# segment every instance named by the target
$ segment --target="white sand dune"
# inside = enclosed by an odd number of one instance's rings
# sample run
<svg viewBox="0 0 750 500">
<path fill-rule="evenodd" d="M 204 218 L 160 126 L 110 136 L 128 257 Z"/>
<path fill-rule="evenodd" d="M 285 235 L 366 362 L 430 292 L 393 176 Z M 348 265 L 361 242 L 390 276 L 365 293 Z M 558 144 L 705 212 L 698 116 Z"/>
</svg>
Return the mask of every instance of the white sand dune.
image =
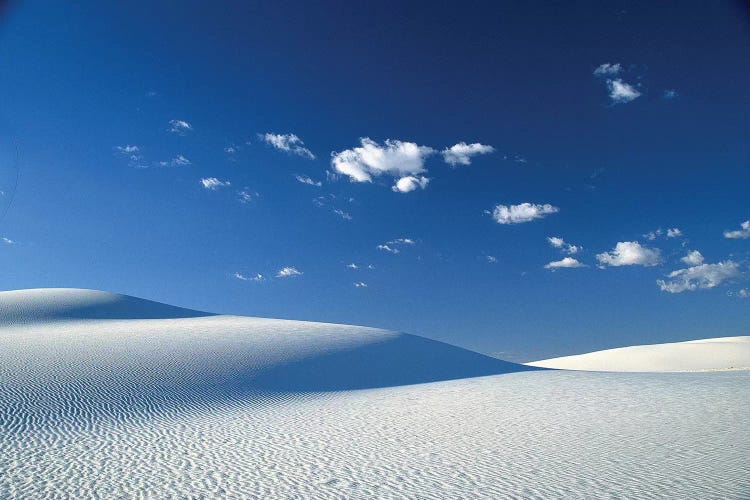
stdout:
<svg viewBox="0 0 750 500">
<path fill-rule="evenodd" d="M 0 498 L 248 497 L 383 498 L 507 497 L 534 498 L 741 498 L 750 495 L 749 373 L 745 372 L 670 375 L 584 373 L 537 369 L 502 361 L 419 337 L 363 327 L 206 314 L 105 292 L 65 289 L 0 292 Z"/>
<path fill-rule="evenodd" d="M 673 372 L 735 370 L 750 370 L 750 336 L 739 336 L 697 340 L 683 342 L 635 346 L 598 351 L 584 354 L 555 358 L 527 363 L 530 366 L 570 370 L 628 372 Z"/>
</svg>

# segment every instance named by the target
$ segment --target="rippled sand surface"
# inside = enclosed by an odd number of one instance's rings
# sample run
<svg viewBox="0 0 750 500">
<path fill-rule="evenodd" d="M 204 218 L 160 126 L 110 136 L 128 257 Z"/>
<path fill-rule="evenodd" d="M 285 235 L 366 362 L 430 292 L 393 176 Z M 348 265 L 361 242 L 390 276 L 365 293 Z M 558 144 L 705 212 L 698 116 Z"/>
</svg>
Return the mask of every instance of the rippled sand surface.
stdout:
<svg viewBox="0 0 750 500">
<path fill-rule="evenodd" d="M 453 498 L 750 498 L 750 372 L 678 374 L 588 373 L 530 369 L 417 337 L 365 328 L 183 312 L 115 296 L 63 291 L 38 291 L 26 296 L 0 294 L 0 498 L 178 497 Z"/>
</svg>

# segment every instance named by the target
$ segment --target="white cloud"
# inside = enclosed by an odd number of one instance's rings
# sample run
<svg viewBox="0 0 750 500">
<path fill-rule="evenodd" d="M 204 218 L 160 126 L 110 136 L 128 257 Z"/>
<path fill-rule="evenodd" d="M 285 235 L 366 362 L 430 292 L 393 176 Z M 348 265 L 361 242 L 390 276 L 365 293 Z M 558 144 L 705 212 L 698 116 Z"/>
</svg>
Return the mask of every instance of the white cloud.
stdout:
<svg viewBox="0 0 750 500">
<path fill-rule="evenodd" d="M 617 63 L 612 64 L 610 63 L 603 63 L 596 68 L 593 73 L 596 76 L 615 76 L 619 74 L 622 70 L 621 64 Z"/>
<path fill-rule="evenodd" d="M 349 263 L 351 264 L 347 264 L 346 267 L 351 269 L 355 270 L 359 269 L 359 266 L 355 263 Z"/>
<path fill-rule="evenodd" d="M 333 212 L 337 215 L 346 220 L 352 220 L 353 218 L 350 214 L 340 209 L 334 209 Z"/>
<path fill-rule="evenodd" d="M 615 103 L 626 103 L 632 101 L 641 96 L 641 93 L 636 88 L 620 79 L 616 79 L 612 80 L 607 80 L 607 86 L 609 90 L 609 98 Z"/>
<path fill-rule="evenodd" d="M 397 245 L 415 245 L 415 241 L 409 238 L 399 238 L 387 242 L 388 244 Z"/>
<path fill-rule="evenodd" d="M 300 156 L 310 159 L 315 159 L 315 155 L 310 150 L 304 146 L 304 142 L 295 134 L 280 134 L 266 133 L 264 134 L 258 134 L 259 138 L 276 149 Z"/>
<path fill-rule="evenodd" d="M 668 228 L 666 234 L 668 238 L 674 238 L 682 236 L 682 231 L 678 228 Z"/>
<path fill-rule="evenodd" d="M 716 264 L 703 264 L 671 272 L 668 276 L 669 280 L 657 280 L 657 283 L 661 290 L 671 293 L 680 293 L 686 291 L 692 291 L 702 289 L 709 289 L 717 286 L 727 279 L 735 277 L 739 275 L 739 266 L 734 262 L 730 260 Z"/>
<path fill-rule="evenodd" d="M 740 289 L 736 294 L 738 297 L 743 298 L 750 298 L 750 290 L 746 289 Z"/>
<path fill-rule="evenodd" d="M 315 181 L 309 177 L 308 176 L 296 175 L 295 177 L 297 181 L 304 184 L 319 187 L 323 186 L 321 181 Z"/>
<path fill-rule="evenodd" d="M 741 230 L 728 231 L 728 230 L 723 233 L 725 238 L 734 239 L 746 239 L 750 238 L 750 220 L 741 223 Z"/>
<path fill-rule="evenodd" d="M 516 224 L 529 222 L 533 220 L 542 218 L 547 215 L 559 212 L 559 208 L 548 204 L 533 204 L 528 202 L 517 205 L 512 205 L 508 206 L 499 204 L 495 206 L 491 214 L 494 220 L 500 224 Z"/>
<path fill-rule="evenodd" d="M 253 192 L 246 187 L 236 193 L 241 204 L 245 204 L 249 203 L 259 196 L 258 192 Z"/>
<path fill-rule="evenodd" d="M 16 244 L 16 241 L 6 237 L 2 237 L 0 240 L 5 244 L 9 245 L 13 245 Z"/>
<path fill-rule="evenodd" d="M 615 266 L 615 267 L 632 265 L 651 266 L 658 265 L 661 261 L 661 255 L 659 250 L 641 246 L 638 242 L 630 241 L 618 242 L 613 250 L 609 252 L 600 253 L 596 257 L 600 264 L 600 267 L 609 266 Z"/>
<path fill-rule="evenodd" d="M 362 282 L 355 282 L 354 285 L 355 287 L 360 288 L 366 288 L 368 285 L 366 283 Z"/>
<path fill-rule="evenodd" d="M 383 244 L 377 245 L 377 249 L 388 252 L 394 254 L 400 253 L 400 248 L 407 246 L 411 246 L 415 245 L 415 241 L 409 238 L 400 238 L 391 240 Z"/>
<path fill-rule="evenodd" d="M 134 145 L 127 145 L 123 146 L 116 146 L 115 149 L 118 153 L 120 153 L 124 155 L 131 155 L 136 154 L 140 152 L 140 148 L 138 146 Z"/>
<path fill-rule="evenodd" d="M 304 273 L 293 267 L 284 267 L 277 272 L 276 277 L 279 278 L 283 278 L 294 277 L 302 275 Z"/>
<path fill-rule="evenodd" d="M 193 164 L 189 159 L 184 156 L 180 154 L 174 158 L 170 160 L 166 161 L 160 161 L 158 166 L 165 167 L 170 167 L 185 166 Z"/>
<path fill-rule="evenodd" d="M 380 244 L 375 248 L 391 253 L 396 254 L 400 253 L 400 250 L 387 244 Z"/>
<path fill-rule="evenodd" d="M 495 150 L 492 146 L 476 143 L 468 144 L 464 142 L 460 142 L 449 148 L 443 149 L 442 154 L 445 162 L 452 166 L 463 165 L 471 165 L 471 157 L 482 154 L 488 154 L 494 152 Z"/>
<path fill-rule="evenodd" d="M 169 121 L 169 126 L 168 131 L 179 135 L 184 135 L 189 132 L 190 132 L 194 129 L 191 124 L 183 120 L 174 119 Z"/>
<path fill-rule="evenodd" d="M 488 263 L 497 263 L 498 259 L 494 256 L 490 255 L 486 255 L 485 258 Z"/>
<path fill-rule="evenodd" d="M 663 97 L 666 99 L 674 99 L 678 97 L 679 95 L 677 91 L 673 89 L 668 89 L 663 92 Z"/>
<path fill-rule="evenodd" d="M 663 231 L 660 227 L 659 229 L 652 231 L 649 232 L 643 235 L 643 237 L 651 241 L 655 240 L 655 239 L 663 234 Z"/>
<path fill-rule="evenodd" d="M 696 266 L 701 264 L 704 262 L 704 258 L 700 252 L 696 250 L 688 252 L 686 256 L 679 259 L 686 264 L 690 266 Z"/>
<path fill-rule="evenodd" d="M 234 146 L 229 146 L 224 148 L 224 152 L 231 155 L 236 153 L 237 152 L 237 148 Z"/>
<path fill-rule="evenodd" d="M 232 276 L 236 279 L 243 281 L 253 281 L 257 282 L 264 281 L 265 277 L 261 274 L 259 273 L 253 276 L 246 276 L 241 273 L 237 272 L 235 272 Z"/>
<path fill-rule="evenodd" d="M 392 188 L 393 192 L 407 193 L 415 190 L 419 188 L 425 189 L 430 180 L 430 179 L 422 176 L 418 177 L 414 176 L 406 176 L 401 178 L 400 178 Z"/>
<path fill-rule="evenodd" d="M 221 188 L 230 186 L 232 184 L 228 181 L 222 181 L 213 176 L 208 178 L 201 178 L 200 182 L 204 188 L 210 190 L 215 191 Z"/>
<path fill-rule="evenodd" d="M 555 248 L 561 249 L 562 251 L 571 255 L 575 254 L 581 251 L 582 249 L 580 246 L 569 244 L 564 241 L 561 237 L 551 236 L 553 237 L 547 237 L 548 242 Z"/>
<path fill-rule="evenodd" d="M 432 148 L 425 146 L 420 146 L 415 143 L 388 139 L 382 146 L 368 137 L 360 138 L 360 146 L 338 152 L 333 152 L 331 162 L 335 172 L 349 177 L 352 182 L 371 182 L 373 178 L 383 175 L 387 175 L 397 178 L 412 176 L 426 172 L 424 165 L 425 158 L 435 152 Z"/>
<path fill-rule="evenodd" d="M 544 266 L 547 269 L 553 270 L 563 268 L 576 268 L 587 267 L 586 265 L 580 262 L 576 259 L 571 257 L 566 257 L 558 261 L 554 261 L 549 263 Z"/>
</svg>

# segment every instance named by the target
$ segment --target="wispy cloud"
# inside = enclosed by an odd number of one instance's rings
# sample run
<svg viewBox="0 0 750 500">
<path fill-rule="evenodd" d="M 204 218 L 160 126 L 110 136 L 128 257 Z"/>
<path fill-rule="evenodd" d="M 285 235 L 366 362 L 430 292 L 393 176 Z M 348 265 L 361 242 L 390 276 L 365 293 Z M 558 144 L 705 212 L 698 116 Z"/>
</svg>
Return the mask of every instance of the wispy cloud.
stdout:
<svg viewBox="0 0 750 500">
<path fill-rule="evenodd" d="M 236 272 L 231 276 L 234 278 L 243 281 L 253 281 L 258 282 L 265 281 L 265 277 L 261 274 L 260 273 L 256 274 L 253 276 L 248 276 L 241 274 L 243 273 Z"/>
<path fill-rule="evenodd" d="M 740 223 L 740 230 L 728 230 L 723 233 L 725 238 L 732 239 L 746 239 L 750 238 L 750 220 Z"/>
<path fill-rule="evenodd" d="M 665 99 L 669 100 L 677 98 L 679 94 L 676 90 L 672 89 L 667 89 L 662 94 Z"/>
<path fill-rule="evenodd" d="M 730 260 L 715 264 L 703 264 L 687 268 L 674 271 L 669 274 L 667 280 L 657 280 L 657 283 L 661 290 L 670 293 L 680 293 L 686 291 L 691 291 L 714 288 L 726 280 L 740 275 L 738 264 Z"/>
<path fill-rule="evenodd" d="M 215 177 L 209 177 L 207 178 L 201 178 L 200 182 L 204 188 L 210 190 L 215 191 L 219 189 L 224 187 L 228 187 L 231 185 L 230 181 L 222 181 Z"/>
<path fill-rule="evenodd" d="M 536 219 L 540 219 L 548 215 L 559 212 L 559 208 L 548 204 L 535 204 L 526 202 L 516 205 L 505 205 L 499 204 L 495 206 L 492 212 L 487 211 L 498 224 L 516 224 L 529 222 Z"/>
<path fill-rule="evenodd" d="M 277 272 L 276 277 L 279 278 L 287 278 L 299 276 L 305 274 L 297 269 L 297 268 L 289 266 L 291 267 L 284 267 Z"/>
<path fill-rule="evenodd" d="M 359 269 L 359 266 L 355 263 L 351 263 L 346 265 L 347 268 L 355 270 Z"/>
<path fill-rule="evenodd" d="M 601 76 L 607 77 L 616 76 L 622 72 L 622 68 L 621 64 L 617 63 L 603 63 L 596 68 L 593 73 L 596 76 L 603 77 Z"/>
<path fill-rule="evenodd" d="M 10 245 L 15 245 L 16 243 L 16 241 L 6 237 L 2 237 L 0 240 L 1 241 L 5 244 Z"/>
<path fill-rule="evenodd" d="M 282 134 L 266 133 L 264 134 L 257 134 L 259 138 L 276 149 L 292 154 L 311 159 L 315 159 L 315 155 L 307 148 L 305 146 L 303 141 L 296 134 Z"/>
<path fill-rule="evenodd" d="M 349 213 L 344 211 L 340 209 L 333 209 L 333 212 L 340 217 L 345 220 L 347 220 L 351 221 L 353 218 Z"/>
<path fill-rule="evenodd" d="M 468 144 L 465 142 L 460 142 L 449 148 L 443 149 L 442 154 L 445 162 L 452 166 L 463 165 L 470 165 L 473 156 L 487 154 L 494 152 L 495 150 L 492 146 L 479 143 Z"/>
<path fill-rule="evenodd" d="M 377 245 L 377 249 L 390 253 L 394 254 L 398 254 L 404 247 L 411 246 L 415 245 L 415 241 L 409 238 L 397 238 L 399 239 L 394 239 L 382 244 Z"/>
<path fill-rule="evenodd" d="M 498 260 L 495 256 L 489 255 L 485 255 L 485 260 L 489 263 L 497 263 L 498 261 Z"/>
<path fill-rule="evenodd" d="M 295 177 L 297 181 L 303 184 L 319 187 L 323 186 L 321 181 L 315 181 L 311 178 L 307 176 L 297 175 Z"/>
<path fill-rule="evenodd" d="M 613 250 L 609 252 L 600 253 L 596 257 L 601 267 L 610 266 L 616 267 L 633 265 L 648 266 L 654 266 L 661 263 L 661 254 L 659 250 L 642 246 L 637 241 L 626 241 L 624 242 L 618 242 Z"/>
<path fill-rule="evenodd" d="M 369 286 L 366 283 L 362 282 L 355 282 L 354 285 L 357 288 L 365 288 Z"/>
<path fill-rule="evenodd" d="M 157 164 L 162 167 L 174 167 L 191 165 L 193 163 L 189 159 L 179 153 L 177 156 L 170 160 L 165 161 L 161 161 Z"/>
<path fill-rule="evenodd" d="M 243 204 L 247 204 L 251 202 L 260 195 L 256 192 L 252 191 L 246 187 L 237 192 L 238 200 Z"/>
<path fill-rule="evenodd" d="M 169 126 L 167 130 L 171 133 L 179 135 L 185 135 L 188 133 L 193 131 L 192 125 L 186 121 L 177 119 L 169 120 Z"/>
<path fill-rule="evenodd" d="M 571 257 L 565 257 L 562 259 L 557 261 L 553 261 L 549 263 L 544 266 L 546 269 L 553 270 L 564 268 L 578 268 L 587 267 L 586 265 L 580 262 L 576 259 Z"/>
</svg>

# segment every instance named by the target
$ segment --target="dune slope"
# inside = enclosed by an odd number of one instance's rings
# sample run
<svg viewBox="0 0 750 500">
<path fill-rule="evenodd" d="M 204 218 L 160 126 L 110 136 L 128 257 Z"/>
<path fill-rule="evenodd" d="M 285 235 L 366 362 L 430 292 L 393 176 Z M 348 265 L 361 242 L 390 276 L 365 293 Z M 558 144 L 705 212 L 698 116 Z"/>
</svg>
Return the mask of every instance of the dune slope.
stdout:
<svg viewBox="0 0 750 500">
<path fill-rule="evenodd" d="M 750 336 L 740 336 L 698 340 L 683 342 L 625 347 L 531 362 L 526 365 L 556 369 L 594 371 L 633 372 L 674 372 L 730 370 L 750 370 Z"/>
</svg>

